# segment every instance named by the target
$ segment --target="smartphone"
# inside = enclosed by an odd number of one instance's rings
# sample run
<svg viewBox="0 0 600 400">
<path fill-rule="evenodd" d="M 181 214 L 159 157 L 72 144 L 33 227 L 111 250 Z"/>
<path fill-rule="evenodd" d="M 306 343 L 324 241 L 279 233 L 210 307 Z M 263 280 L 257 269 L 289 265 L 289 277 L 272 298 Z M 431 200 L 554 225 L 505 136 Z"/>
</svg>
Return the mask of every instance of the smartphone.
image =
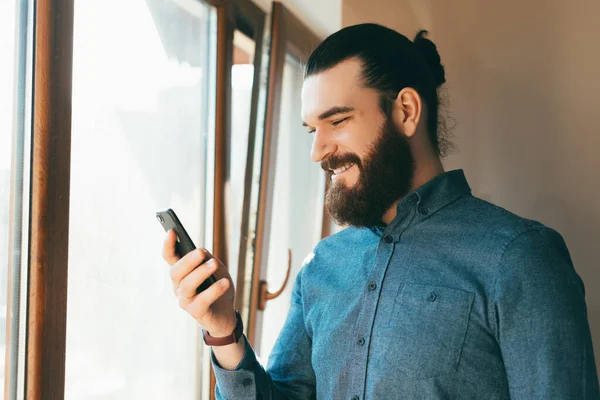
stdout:
<svg viewBox="0 0 600 400">
<path fill-rule="evenodd" d="M 196 247 L 172 208 L 156 212 L 156 217 L 163 227 L 165 231 L 173 230 L 177 236 L 175 247 L 176 252 L 179 257 L 183 257 L 188 253 L 196 249 Z M 205 290 L 218 280 L 212 275 L 204 281 L 196 290 L 196 294 L 200 293 Z M 205 262 L 209 260 L 211 258 L 207 258 Z"/>
</svg>

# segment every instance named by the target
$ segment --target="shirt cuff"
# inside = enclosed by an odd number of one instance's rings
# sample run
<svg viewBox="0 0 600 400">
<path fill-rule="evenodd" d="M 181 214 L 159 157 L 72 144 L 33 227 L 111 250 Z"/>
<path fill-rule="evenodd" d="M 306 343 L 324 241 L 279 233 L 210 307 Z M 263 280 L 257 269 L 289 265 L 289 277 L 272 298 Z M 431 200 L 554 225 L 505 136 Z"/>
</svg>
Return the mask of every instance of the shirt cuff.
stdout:
<svg viewBox="0 0 600 400">
<path fill-rule="evenodd" d="M 253 350 L 244 335 L 245 349 L 244 356 L 234 370 L 227 370 L 222 368 L 219 364 L 212 350 L 210 352 L 216 380 L 217 381 L 216 394 L 217 399 L 255 399 L 257 390 L 256 387 L 256 370 L 262 368 L 259 363 Z"/>
</svg>

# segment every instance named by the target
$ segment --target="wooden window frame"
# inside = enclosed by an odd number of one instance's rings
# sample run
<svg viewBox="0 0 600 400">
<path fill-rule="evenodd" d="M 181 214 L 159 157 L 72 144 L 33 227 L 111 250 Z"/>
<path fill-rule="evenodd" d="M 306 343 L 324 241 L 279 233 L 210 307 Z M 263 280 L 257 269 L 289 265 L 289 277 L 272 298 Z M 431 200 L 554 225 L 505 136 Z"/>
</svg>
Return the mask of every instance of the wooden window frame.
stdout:
<svg viewBox="0 0 600 400">
<path fill-rule="evenodd" d="M 276 159 L 277 137 L 276 132 L 279 124 L 283 74 L 285 58 L 288 53 L 305 64 L 313 49 L 314 50 L 322 40 L 305 25 L 287 8 L 281 2 L 274 2 L 271 19 L 271 41 L 269 65 L 268 91 L 262 157 L 258 212 L 257 220 L 250 307 L 250 316 L 247 331 L 247 337 L 251 345 L 255 345 L 256 335 L 256 319 L 259 303 L 259 286 L 261 271 L 266 265 L 263 255 L 268 251 L 268 243 L 264 240 L 266 227 L 270 224 L 270 210 L 272 209 L 275 169 L 271 167 L 275 165 Z M 326 226 L 325 217 L 322 226 Z"/>
<path fill-rule="evenodd" d="M 257 117 L 262 59 L 264 30 L 266 14 L 250 0 L 207 0 L 207 2 L 217 8 L 217 77 L 216 112 L 215 164 L 214 225 L 214 239 L 213 254 L 227 265 L 228 247 L 227 239 L 225 225 L 225 183 L 230 177 L 229 165 L 231 150 L 231 72 L 233 65 L 233 39 L 235 30 L 238 29 L 247 36 L 252 37 L 255 43 L 254 76 L 251 103 L 246 163 L 244 175 L 244 195 L 242 204 L 241 231 L 239 247 L 236 289 L 243 290 L 246 264 L 246 238 L 248 233 L 251 197 L 251 188 L 255 149 Z M 210 377 L 210 398 L 215 399 L 216 380 L 211 366 Z M 235 309 L 242 309 L 243 296 L 235 296 Z"/>
<path fill-rule="evenodd" d="M 25 387 L 26 399 L 64 399 L 68 265 L 69 209 L 71 138 L 73 35 L 74 0 L 37 0 L 35 4 L 34 36 L 35 40 L 33 80 L 34 84 L 33 109 L 31 184 L 29 242 L 29 262 L 28 275 Z"/>
<path fill-rule="evenodd" d="M 25 395 L 27 399 L 64 399 L 65 385 L 66 337 L 67 318 L 70 178 L 74 9 L 74 0 L 37 0 L 35 4 L 33 81 L 31 179 L 29 230 L 28 265 L 25 378 Z M 245 29 L 249 26 L 256 30 L 255 85 L 252 92 L 251 113 L 245 183 L 242 229 L 248 226 L 249 202 L 256 129 L 261 58 L 266 14 L 249 0 L 199 0 L 216 8 L 217 16 L 216 102 L 213 231 L 214 255 L 226 261 L 226 250 L 224 193 L 231 141 L 230 117 L 231 113 L 231 70 L 233 62 L 233 35 L 237 21 L 246 21 Z M 14 327 L 8 326 L 7 344 L 12 339 L 10 333 Z M 211 397 L 214 397 L 214 378 L 212 374 Z M 5 383 L 11 374 L 5 373 Z M 9 287 L 15 277 L 10 277 Z"/>
<path fill-rule="evenodd" d="M 225 183 L 230 177 L 229 165 L 231 150 L 231 71 L 233 64 L 233 36 L 236 29 L 249 36 L 255 36 L 256 49 L 255 54 L 254 82 L 252 93 L 248 140 L 247 159 L 244 176 L 244 193 L 242 219 L 242 236 L 247 232 L 250 201 L 250 189 L 255 144 L 261 60 L 264 31 L 264 23 L 266 14 L 250 0 L 204 0 L 217 9 L 217 58 L 216 129 L 215 156 L 214 239 L 213 254 L 227 265 L 227 250 L 228 246 L 225 228 Z M 240 246 L 240 253 L 243 249 L 245 255 L 245 246 Z M 238 278 L 238 285 L 244 283 Z M 241 263 L 242 273 L 245 263 Z M 247 30 L 253 30 L 253 34 Z"/>
<path fill-rule="evenodd" d="M 235 28 L 250 37 L 248 29 L 252 29 L 252 36 L 255 43 L 254 73 L 251 97 L 251 105 L 245 170 L 244 175 L 244 190 L 242 208 L 239 246 L 236 290 L 243 290 L 245 285 L 245 275 L 247 266 L 246 257 L 248 248 L 247 243 L 250 226 L 249 227 L 252 190 L 252 182 L 257 130 L 260 85 L 266 13 L 249 0 L 234 0 L 234 13 L 236 21 L 243 20 L 245 26 L 239 26 L 239 22 Z M 235 302 L 235 308 L 239 310 L 243 308 L 244 297 L 236 295 Z M 231 155 L 231 147 L 228 147 L 227 156 Z"/>
</svg>

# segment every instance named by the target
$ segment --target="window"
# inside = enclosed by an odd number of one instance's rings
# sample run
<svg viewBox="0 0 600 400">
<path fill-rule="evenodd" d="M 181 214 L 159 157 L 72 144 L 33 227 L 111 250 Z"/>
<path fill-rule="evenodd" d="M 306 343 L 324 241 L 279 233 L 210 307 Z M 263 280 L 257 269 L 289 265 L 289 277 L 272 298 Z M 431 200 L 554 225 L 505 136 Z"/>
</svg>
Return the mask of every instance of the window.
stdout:
<svg viewBox="0 0 600 400">
<path fill-rule="evenodd" d="M 231 32 L 232 45 L 228 50 L 231 54 L 231 89 L 230 114 L 231 128 L 226 148 L 227 170 L 225 174 L 225 188 L 226 244 L 228 248 L 226 262 L 236 286 L 236 307 L 240 312 L 246 331 L 249 324 L 250 317 L 253 274 L 254 241 L 257 215 L 264 118 L 266 103 L 266 79 L 268 55 L 265 48 L 265 12 L 249 0 L 236 0 L 231 3 L 233 11 L 228 28 Z"/>
<path fill-rule="evenodd" d="M 14 1 L 0 0 L 0 132 L 12 132 L 0 137 L 0 334 L 0 364 L 5 371 L 6 398 L 41 398 L 47 394 L 66 399 L 207 398 L 214 388 L 206 350 L 196 323 L 178 307 L 170 282 L 168 268 L 159 255 L 165 233 L 153 217 L 156 210 L 173 207 L 198 246 L 206 247 L 226 262 L 237 285 L 236 308 L 241 311 L 251 341 L 256 326 L 258 281 L 261 276 L 280 282 L 287 246 L 294 250 L 294 275 L 306 253 L 320 237 L 323 181 L 318 166 L 309 164 L 310 138 L 303 133 L 298 114 L 304 45 L 316 41 L 278 2 L 274 7 L 280 44 L 270 49 L 265 47 L 265 12 L 249 0 L 132 0 L 95 3 L 82 0 Z M 298 206 L 314 212 L 314 221 L 302 224 L 306 232 L 293 232 Z M 285 312 L 290 286 L 268 311 L 276 318 Z M 276 70 L 276 91 L 266 85 L 267 74 L 274 76 Z M 264 332 L 265 350 L 275 332 Z M 259 259 L 264 252 L 266 264 L 261 269 Z M 274 124 L 282 133 L 269 133 Z M 290 179 L 299 183 L 290 189 Z"/>
<path fill-rule="evenodd" d="M 4 378 L 5 367 L 8 286 L 9 236 L 10 219 L 9 214 L 11 179 L 11 155 L 15 104 L 14 87 L 15 49 L 16 15 L 16 1 L 0 1 L 0 59 L 4 60 L 0 64 L 0 205 L 0 372 Z M 4 393 L 4 379 L 0 383 L 0 393 Z"/>
<path fill-rule="evenodd" d="M 0 59 L 4 60 L 0 64 L 0 340 L 0 370 L 2 377 L 0 384 L 0 392 L 8 399 L 18 397 L 18 393 L 23 391 L 25 369 L 27 282 L 28 239 L 29 207 L 31 130 L 33 23 L 33 3 L 26 1 L 0 1 Z"/>
<path fill-rule="evenodd" d="M 228 244 L 228 268 L 234 282 L 237 282 L 237 277 L 239 249 L 239 245 L 241 238 L 241 226 L 245 184 L 245 173 L 247 161 L 247 153 L 251 112 L 252 95 L 254 80 L 254 61 L 256 42 L 237 29 L 234 33 L 232 77 L 231 114 L 231 147 L 229 160 L 230 180 L 225 192 L 229 195 L 226 198 L 228 212 L 227 216 Z"/>
<path fill-rule="evenodd" d="M 300 95 L 303 79 L 303 64 L 319 42 L 318 38 L 287 9 L 281 3 L 275 2 L 273 7 L 270 55 L 268 104 L 266 113 L 258 214 L 256 225 L 256 247 L 254 261 L 254 278 L 252 286 L 251 315 L 248 331 L 248 338 L 263 360 L 267 360 L 268 356 L 287 314 L 291 290 L 296 275 L 303 261 L 326 231 L 323 227 L 330 226 L 323 213 L 323 205 L 325 184 L 324 175 L 319 166 L 310 160 L 311 137 L 302 129 Z M 288 249 L 291 249 L 291 267 L 290 278 L 283 290 L 277 291 L 285 280 L 288 264 Z M 277 292 L 281 294 L 267 302 L 265 287 L 271 292 Z"/>
<path fill-rule="evenodd" d="M 198 397 L 202 345 L 196 322 L 177 307 L 166 265 L 159 257 L 164 233 L 154 218 L 154 211 L 170 207 L 174 209 L 197 245 L 205 246 L 208 239 L 205 227 L 212 225 L 212 191 L 206 189 L 212 173 L 211 140 L 214 136 L 214 116 L 216 15 L 213 7 L 194 1 L 138 0 L 99 2 L 79 0 L 75 4 L 69 258 L 69 270 L 65 398 L 70 399 L 142 399 L 192 399 Z"/>
<path fill-rule="evenodd" d="M 288 249 L 291 249 L 291 276 L 295 277 L 302 265 L 305 257 L 310 253 L 321 238 L 323 217 L 325 177 L 319 165 L 309 158 L 313 137 L 303 128 L 300 113 L 300 94 L 303 82 L 303 69 L 299 61 L 288 53 L 283 69 L 282 92 L 277 143 L 275 173 L 272 208 L 269 227 L 265 237 L 269 242 L 266 281 L 271 285 L 276 286 L 284 282 L 288 263 Z M 268 323 L 262 325 L 262 337 L 260 343 L 260 358 L 266 361 L 279 334 L 288 312 L 293 280 L 292 278 L 283 292 L 279 297 L 268 302 L 262 317 Z"/>
</svg>

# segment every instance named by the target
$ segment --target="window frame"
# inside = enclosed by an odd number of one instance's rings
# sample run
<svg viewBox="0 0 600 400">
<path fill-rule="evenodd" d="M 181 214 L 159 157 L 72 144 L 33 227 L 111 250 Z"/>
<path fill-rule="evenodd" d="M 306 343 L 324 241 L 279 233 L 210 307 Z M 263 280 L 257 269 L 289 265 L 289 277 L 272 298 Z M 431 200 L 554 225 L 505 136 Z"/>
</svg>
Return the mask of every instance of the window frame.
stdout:
<svg viewBox="0 0 600 400">
<path fill-rule="evenodd" d="M 266 268 L 266 259 L 262 254 L 267 254 L 269 243 L 264 240 L 266 231 L 270 225 L 275 174 L 274 168 L 269 168 L 276 164 L 277 132 L 279 124 L 283 74 L 286 54 L 289 53 L 305 64 L 313 49 L 317 47 L 321 40 L 313 31 L 304 24 L 286 7 L 282 3 L 274 1 L 271 19 L 271 43 L 269 61 L 267 107 L 266 111 L 262 157 L 258 210 L 252 280 L 249 323 L 247 329 L 247 338 L 251 345 L 256 345 L 257 315 L 259 303 L 259 284 L 261 277 L 261 271 Z M 322 227 L 329 224 L 324 214 Z M 322 234 L 328 234 L 326 230 L 322 230 Z"/>
<path fill-rule="evenodd" d="M 33 100 L 30 213 L 28 258 L 27 317 L 26 325 L 25 396 L 29 399 L 63 399 L 65 388 L 69 218 L 73 50 L 74 0 L 37 0 L 35 4 L 34 33 L 35 40 L 33 74 L 34 89 Z M 216 121 L 215 128 L 214 203 L 213 235 L 214 253 L 219 258 L 225 257 L 224 212 L 223 199 L 226 143 L 229 132 L 230 95 L 233 34 L 230 21 L 230 2 L 223 0 L 205 0 L 206 4 L 214 6 L 217 13 Z M 7 350 L 14 339 L 7 329 Z M 200 397 L 200 378 L 198 376 L 196 391 Z M 5 383 L 13 378 L 6 372 Z M 9 275 L 13 270 L 13 265 L 9 265 Z M 9 286 L 15 277 L 10 276 Z"/>
<path fill-rule="evenodd" d="M 253 265 L 247 265 L 246 258 L 248 248 L 246 239 L 250 231 L 250 219 L 253 169 L 258 126 L 257 127 L 258 118 L 260 85 L 266 13 L 250 0 L 234 0 L 232 5 L 234 17 L 231 35 L 237 29 L 255 41 L 254 74 L 252 92 L 246 160 L 244 176 L 244 192 L 242 206 L 240 243 L 231 245 L 239 245 L 236 292 L 245 290 L 245 279 L 246 269 Z M 243 308 L 244 296 L 236 294 L 235 308 L 239 310 Z M 231 154 L 231 130 L 228 136 L 226 152 L 228 158 Z M 228 168 L 230 159 L 226 159 L 224 167 Z M 232 61 L 229 70 L 234 66 Z M 230 50 L 233 52 L 233 42 Z"/>
<path fill-rule="evenodd" d="M 22 312 L 26 331 L 24 370 L 24 396 L 29 399 L 64 399 L 65 377 L 68 277 L 70 176 L 71 168 L 71 133 L 73 70 L 74 0 L 37 0 L 34 4 L 33 22 L 32 75 L 31 128 L 30 183 L 28 225 L 22 236 L 28 238 L 27 248 L 23 248 L 28 264 L 23 266 L 27 271 L 26 314 Z M 225 183 L 229 176 L 229 158 L 231 150 L 231 71 L 233 64 L 233 36 L 236 28 L 246 35 L 251 28 L 255 44 L 254 71 L 244 184 L 237 286 L 238 290 L 251 290 L 247 331 L 251 344 L 254 336 L 258 289 L 261 266 L 265 225 L 274 176 L 268 166 L 273 165 L 277 140 L 274 128 L 278 126 L 283 68 L 286 54 L 290 53 L 302 61 L 321 40 L 279 2 L 274 2 L 271 18 L 271 47 L 269 53 L 265 122 L 259 126 L 260 93 L 266 13 L 250 0 L 196 0 L 215 7 L 217 22 L 214 165 L 213 254 L 226 262 L 228 245 L 235 246 L 239 243 L 227 243 L 225 224 Z M 256 226 L 250 227 L 253 167 L 255 160 L 260 162 L 260 177 Z M 8 352 L 15 339 L 15 326 L 8 322 L 5 391 L 7 397 L 14 378 Z M 253 263 L 246 263 L 248 232 L 256 228 Z M 252 288 L 244 288 L 244 275 L 248 268 L 252 268 Z M 14 263 L 9 263 L 9 285 L 14 287 L 16 270 Z M 257 130 L 263 134 L 262 152 L 256 152 Z M 210 397 L 214 398 L 215 379 L 211 369 Z M 206 395 L 201 389 L 199 375 L 196 390 L 198 397 Z M 242 308 L 243 296 L 236 296 L 236 308 Z M 11 222 L 14 216 L 15 205 L 11 204 Z M 13 245 L 15 231 L 8 234 Z M 9 314 L 14 304 L 14 298 L 7 308 Z M 9 303 L 14 295 L 14 288 L 9 293 Z M 326 226 L 324 217 L 323 232 Z"/>
<path fill-rule="evenodd" d="M 27 399 L 64 399 L 68 264 L 69 206 L 71 147 L 71 131 L 74 0 L 37 0 L 35 4 L 34 34 L 35 40 L 33 78 L 34 85 L 31 172 L 30 223 L 29 227 L 27 313 L 25 390 Z"/>
<path fill-rule="evenodd" d="M 213 254 L 227 265 L 228 245 L 236 245 L 227 243 L 225 213 L 227 212 L 225 202 L 225 183 L 229 178 L 229 157 L 231 153 L 231 98 L 232 94 L 231 79 L 231 71 L 233 66 L 234 34 L 236 29 L 249 36 L 255 36 L 254 79 L 252 93 L 246 164 L 244 175 L 244 195 L 241 222 L 241 233 L 239 246 L 236 291 L 243 291 L 245 286 L 244 277 L 247 266 L 245 260 L 247 247 L 244 238 L 249 228 L 249 220 L 251 197 L 251 186 L 256 137 L 263 42 L 266 13 L 250 0 L 204 0 L 217 8 L 217 77 L 215 158 L 214 229 L 213 233 L 214 239 Z M 210 398 L 215 399 L 216 378 L 211 364 L 210 371 Z M 243 309 L 243 296 L 235 295 L 235 309 Z M 248 35 L 248 29 L 254 29 L 254 35 Z"/>
<path fill-rule="evenodd" d="M 11 167 L 9 202 L 9 218 L 7 272 L 7 288 L 4 387 L 4 399 L 16 399 L 18 395 L 19 385 L 24 385 L 25 361 L 23 356 L 20 329 L 26 318 L 26 301 L 23 301 L 22 288 L 27 282 L 26 276 L 28 272 L 25 267 L 28 253 L 20 250 L 28 243 L 27 232 L 23 232 L 22 227 L 29 221 L 30 166 L 28 162 L 30 158 L 32 127 L 33 45 L 33 25 L 34 5 L 32 1 L 26 0 L 16 4 L 14 16 L 16 20 L 14 47 L 15 60 L 13 74 L 15 81 L 13 88 L 13 107 L 12 112 L 13 122 L 11 152 Z"/>
</svg>

